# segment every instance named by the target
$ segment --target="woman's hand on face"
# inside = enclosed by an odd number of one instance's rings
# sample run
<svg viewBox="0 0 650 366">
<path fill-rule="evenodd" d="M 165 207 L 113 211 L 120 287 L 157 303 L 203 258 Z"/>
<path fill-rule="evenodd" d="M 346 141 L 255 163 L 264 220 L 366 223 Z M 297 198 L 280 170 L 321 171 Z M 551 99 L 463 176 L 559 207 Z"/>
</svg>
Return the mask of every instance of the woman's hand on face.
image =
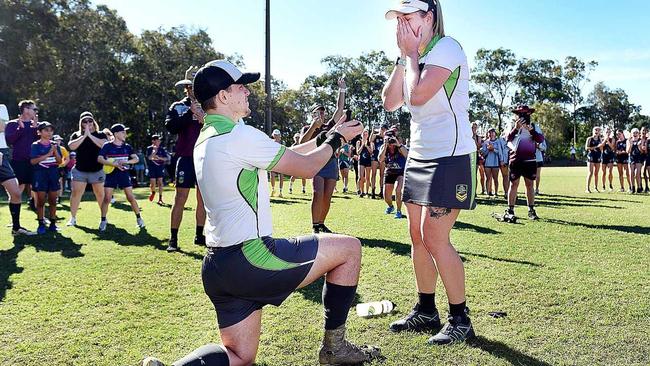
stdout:
<svg viewBox="0 0 650 366">
<path fill-rule="evenodd" d="M 417 53 L 419 46 L 421 42 L 422 36 L 421 27 L 416 30 L 412 29 L 410 23 L 401 17 L 398 17 L 398 32 L 397 30 L 398 45 L 402 54 L 406 56 L 409 56 Z"/>
</svg>

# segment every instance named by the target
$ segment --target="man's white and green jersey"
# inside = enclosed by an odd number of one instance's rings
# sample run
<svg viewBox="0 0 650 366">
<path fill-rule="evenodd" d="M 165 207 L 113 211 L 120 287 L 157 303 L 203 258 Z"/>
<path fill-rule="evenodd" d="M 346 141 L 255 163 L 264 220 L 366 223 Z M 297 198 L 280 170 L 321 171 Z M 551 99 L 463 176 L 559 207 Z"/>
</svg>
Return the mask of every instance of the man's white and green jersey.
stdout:
<svg viewBox="0 0 650 366">
<path fill-rule="evenodd" d="M 261 131 L 247 125 L 241 120 L 237 123 L 224 116 L 211 114 L 205 117 L 204 126 L 197 140 L 194 150 L 194 161 L 197 180 L 205 205 L 207 217 L 205 228 L 206 243 L 208 247 L 228 247 L 256 239 L 272 235 L 272 224 L 267 172 L 274 167 L 285 152 L 285 146 L 279 144 L 267 136 Z"/>
</svg>

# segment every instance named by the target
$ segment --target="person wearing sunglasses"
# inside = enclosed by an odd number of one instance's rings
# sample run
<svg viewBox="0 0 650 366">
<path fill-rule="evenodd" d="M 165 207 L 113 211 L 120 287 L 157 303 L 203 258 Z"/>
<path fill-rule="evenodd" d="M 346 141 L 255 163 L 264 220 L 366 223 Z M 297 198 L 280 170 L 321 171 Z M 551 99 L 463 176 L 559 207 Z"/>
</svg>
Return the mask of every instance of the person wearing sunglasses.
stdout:
<svg viewBox="0 0 650 366">
<path fill-rule="evenodd" d="M 19 189 L 22 195 L 23 191 L 29 199 L 30 208 L 35 209 L 34 201 L 31 192 L 31 186 L 33 178 L 33 168 L 30 162 L 31 147 L 32 143 L 38 139 L 37 126 L 38 128 L 38 108 L 33 100 L 23 100 L 18 103 L 19 113 L 18 118 L 8 122 L 5 131 L 5 136 L 7 144 L 12 148 L 11 165 L 19 184 Z"/>
</svg>

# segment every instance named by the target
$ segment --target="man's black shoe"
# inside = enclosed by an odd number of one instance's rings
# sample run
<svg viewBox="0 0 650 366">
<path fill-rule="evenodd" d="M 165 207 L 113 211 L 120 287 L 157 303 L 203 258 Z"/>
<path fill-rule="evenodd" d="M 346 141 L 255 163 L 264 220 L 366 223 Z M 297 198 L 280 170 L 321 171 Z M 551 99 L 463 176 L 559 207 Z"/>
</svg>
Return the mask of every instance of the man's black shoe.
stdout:
<svg viewBox="0 0 650 366">
<path fill-rule="evenodd" d="M 443 345 L 458 342 L 462 342 L 468 339 L 475 337 L 475 333 L 469 317 L 465 316 L 464 318 L 459 316 L 448 316 L 448 323 L 434 336 L 430 338 L 427 343 L 431 345 Z"/>
<path fill-rule="evenodd" d="M 319 227 L 320 232 L 325 233 L 332 233 L 332 231 L 326 226 L 324 224 L 320 224 Z"/>
<path fill-rule="evenodd" d="M 417 306 L 405 317 L 390 324 L 389 329 L 392 332 L 397 332 L 408 331 L 419 332 L 432 331 L 440 328 L 441 324 L 439 314 L 437 310 L 431 314 L 419 311 L 419 306 Z"/>
<path fill-rule="evenodd" d="M 539 217 L 537 215 L 535 210 L 534 209 L 530 209 L 528 213 L 528 215 L 529 219 L 534 220 L 539 220 Z"/>
<path fill-rule="evenodd" d="M 175 252 L 179 250 L 177 239 L 170 239 L 168 245 L 168 246 L 166 249 L 167 252 Z"/>
<path fill-rule="evenodd" d="M 194 244 L 198 245 L 205 246 L 206 244 L 205 236 L 203 235 L 197 235 L 194 240 Z"/>
</svg>

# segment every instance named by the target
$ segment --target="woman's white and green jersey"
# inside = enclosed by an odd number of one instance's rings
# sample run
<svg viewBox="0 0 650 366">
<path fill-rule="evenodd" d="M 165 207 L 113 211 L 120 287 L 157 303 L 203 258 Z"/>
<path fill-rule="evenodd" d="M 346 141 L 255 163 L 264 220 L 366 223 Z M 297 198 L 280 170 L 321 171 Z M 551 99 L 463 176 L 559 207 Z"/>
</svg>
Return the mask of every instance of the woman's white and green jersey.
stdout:
<svg viewBox="0 0 650 366">
<path fill-rule="evenodd" d="M 222 115 L 209 114 L 205 117 L 204 126 L 197 140 L 194 150 L 194 160 L 197 179 L 205 205 L 207 217 L 205 229 L 206 243 L 208 247 L 227 247 L 249 242 L 261 242 L 261 238 L 272 236 L 272 224 L 267 175 L 266 171 L 271 171 L 286 151 L 286 147 L 271 139 L 259 130 L 245 124 L 242 120 L 235 122 Z"/>
</svg>

